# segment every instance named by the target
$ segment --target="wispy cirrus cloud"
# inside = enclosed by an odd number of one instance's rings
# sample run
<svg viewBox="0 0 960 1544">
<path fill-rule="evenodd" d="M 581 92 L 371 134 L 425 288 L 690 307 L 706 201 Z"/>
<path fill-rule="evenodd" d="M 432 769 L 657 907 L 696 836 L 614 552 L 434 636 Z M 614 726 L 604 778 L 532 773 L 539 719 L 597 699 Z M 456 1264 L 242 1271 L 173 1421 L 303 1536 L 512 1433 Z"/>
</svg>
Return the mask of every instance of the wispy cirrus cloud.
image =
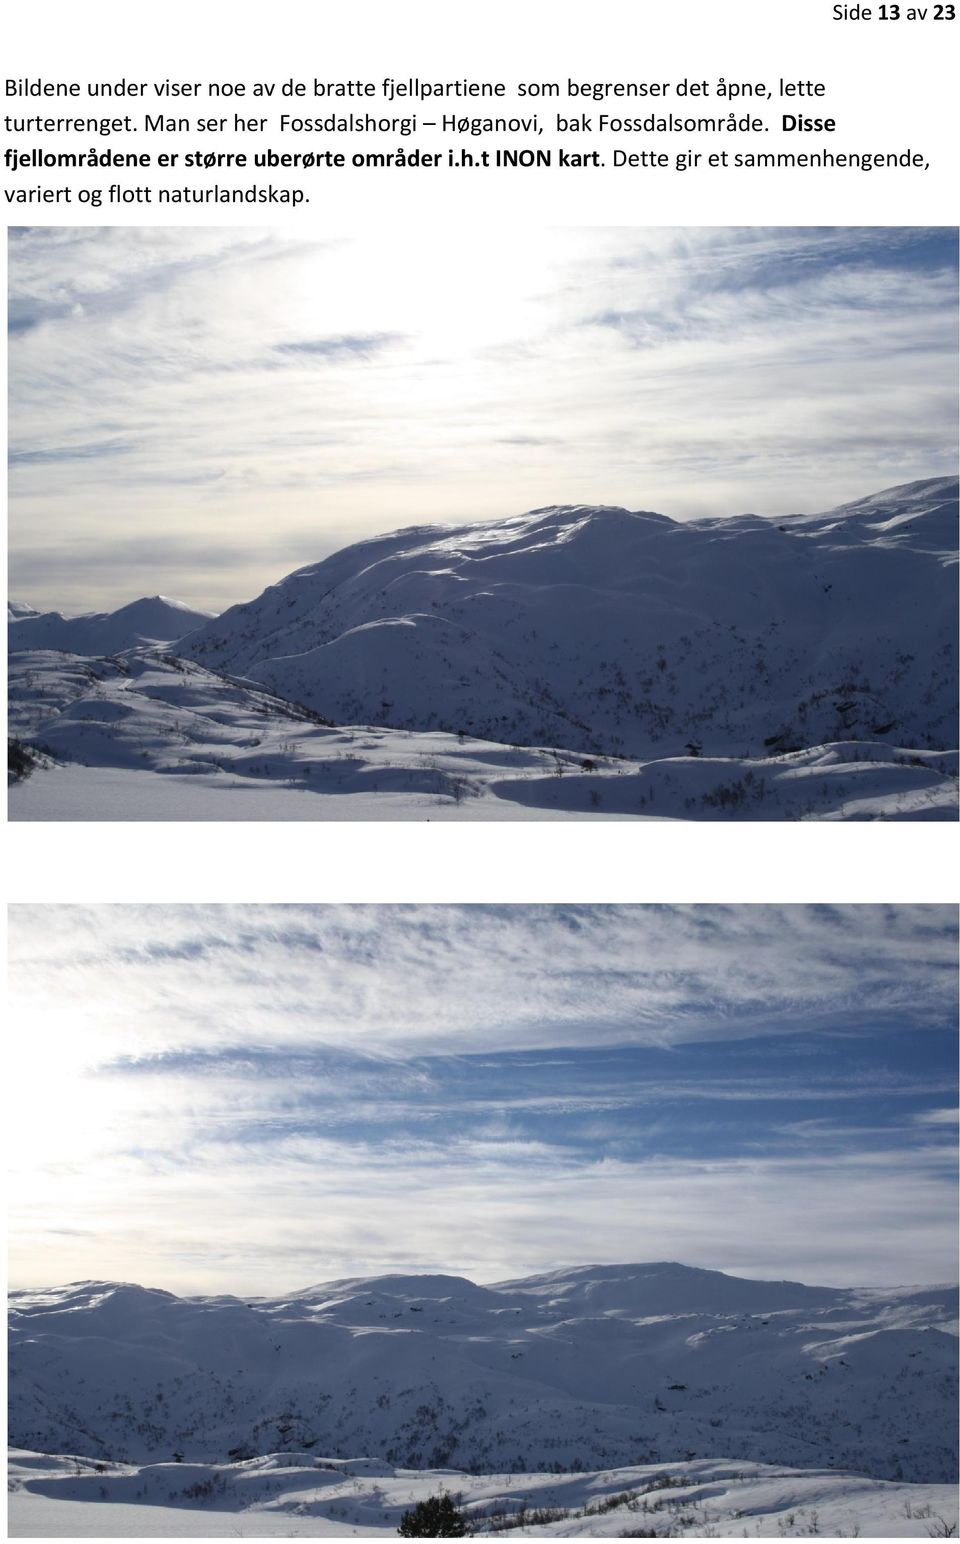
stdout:
<svg viewBox="0 0 960 1544">
<path fill-rule="evenodd" d="M 956 1127 L 960 1121 L 960 1110 L 954 1108 L 937 1108 L 919 1112 L 914 1116 L 914 1120 L 921 1125 L 936 1127 L 946 1126 L 951 1127 Z"/>
<path fill-rule="evenodd" d="M 274 345 L 277 352 L 298 357 L 307 356 L 323 360 L 368 359 L 395 344 L 403 341 L 403 334 L 382 332 L 378 333 L 359 333 L 289 341 Z"/>
<path fill-rule="evenodd" d="M 10 451 L 8 458 L 10 466 L 20 466 L 59 463 L 66 461 L 85 461 L 97 458 L 129 454 L 138 449 L 135 442 L 120 440 L 100 440 L 81 444 L 63 445 L 49 445 L 28 450 Z"/>
<path fill-rule="evenodd" d="M 194 1145 L 190 1164 L 171 1164 L 155 1153 L 55 1172 L 32 1195 L 29 1208 L 15 1199 L 11 1221 L 15 1243 L 29 1233 L 30 1249 L 14 1248 L 14 1280 L 35 1285 L 70 1278 L 140 1279 L 176 1290 L 287 1291 L 316 1280 L 395 1269 L 455 1269 L 482 1281 L 566 1263 L 662 1258 L 760 1276 L 863 1285 L 951 1278 L 954 1266 L 947 1219 L 954 1200 L 950 1154 L 863 1152 L 840 1163 L 835 1154 L 794 1159 L 758 1157 L 706 1161 L 656 1157 L 642 1164 L 605 1157 L 582 1163 L 557 1147 L 519 1141 L 357 1145 L 313 1138 L 266 1145 Z"/>
<path fill-rule="evenodd" d="M 26 994 L 78 980 L 108 980 L 119 1014 L 96 1007 L 97 1046 L 139 1044 L 187 1045 L 200 1027 L 210 1044 L 233 1044 L 254 1012 L 262 1041 L 313 1044 L 326 1038 L 386 1054 L 449 1053 L 482 1037 L 487 1050 L 576 1045 L 588 1025 L 592 1045 L 631 1042 L 659 1045 L 795 1031 L 799 1013 L 810 1030 L 887 1021 L 916 1025 L 950 1010 L 955 979 L 953 927 L 935 907 L 405 907 L 181 907 L 63 908 L 54 934 L 49 927 L 50 908 L 19 910 L 17 978 Z M 219 1008 L 213 1024 L 207 1011 L 213 993 Z"/>
<path fill-rule="evenodd" d="M 11 980 L 16 1020 L 31 1027 L 10 1045 L 15 1210 L 12 1250 L 17 1279 L 146 1273 L 155 1284 L 280 1290 L 315 1276 L 452 1263 L 483 1279 L 569 1260 L 676 1256 L 700 1264 L 845 1281 L 900 1279 L 906 1254 L 919 1278 L 948 1275 L 953 1241 L 954 1140 L 946 1119 L 955 1091 L 956 917 L 941 907 L 456 907 L 15 907 L 11 914 Z"/>
<path fill-rule="evenodd" d="M 311 241 L 282 232 L 130 228 L 14 232 L 11 245 L 12 583 L 29 585 L 34 603 L 75 610 L 129 600 L 149 579 L 108 560 L 112 545 L 124 539 L 134 496 L 140 524 L 198 544 L 195 580 L 187 599 L 217 607 L 251 595 L 280 576 L 292 548 L 302 562 L 317 561 L 344 541 L 412 522 L 489 518 L 559 501 L 661 509 L 674 516 L 820 509 L 897 482 L 955 471 L 956 232 L 937 229 L 517 230 L 508 243 L 485 231 L 439 233 L 397 249 L 368 238 Z M 64 472 L 41 456 L 54 421 L 64 445 L 97 443 L 103 425 L 137 450 L 118 467 L 93 458 Z M 248 545 L 248 563 L 223 573 L 202 554 L 219 533 L 231 547 Z M 47 553 L 46 581 L 18 564 L 22 544 Z M 80 561 L 61 556 L 62 542 L 81 531 L 88 540 Z M 265 526 L 277 537 L 275 562 L 263 552 Z"/>
</svg>

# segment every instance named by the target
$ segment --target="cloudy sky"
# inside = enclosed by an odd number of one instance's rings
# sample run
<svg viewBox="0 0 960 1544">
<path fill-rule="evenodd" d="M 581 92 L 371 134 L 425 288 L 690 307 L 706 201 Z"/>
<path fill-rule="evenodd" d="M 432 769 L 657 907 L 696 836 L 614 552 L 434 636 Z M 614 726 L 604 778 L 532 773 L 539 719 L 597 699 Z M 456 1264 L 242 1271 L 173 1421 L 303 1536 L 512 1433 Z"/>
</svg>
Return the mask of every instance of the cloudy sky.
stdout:
<svg viewBox="0 0 960 1544">
<path fill-rule="evenodd" d="M 347 542 L 406 524 L 504 516 L 550 503 L 613 503 L 686 517 L 707 513 L 816 511 L 906 480 L 956 471 L 956 232 L 945 229 L 385 229 L 353 238 L 210 228 L 36 228 L 11 233 L 11 594 L 44 609 L 104 609 L 157 591 L 219 610 Z"/>
<path fill-rule="evenodd" d="M 956 1275 L 956 919 L 953 909 L 872 907 L 41 907 L 11 909 L 13 1036 L 9 1037 L 12 1157 L 10 1274 L 14 1287 L 113 1277 L 181 1291 L 285 1292 L 340 1275 L 443 1268 L 488 1281 L 564 1264 L 669 1258 L 749 1274 L 842 1284 L 945 1280 Z"/>
</svg>

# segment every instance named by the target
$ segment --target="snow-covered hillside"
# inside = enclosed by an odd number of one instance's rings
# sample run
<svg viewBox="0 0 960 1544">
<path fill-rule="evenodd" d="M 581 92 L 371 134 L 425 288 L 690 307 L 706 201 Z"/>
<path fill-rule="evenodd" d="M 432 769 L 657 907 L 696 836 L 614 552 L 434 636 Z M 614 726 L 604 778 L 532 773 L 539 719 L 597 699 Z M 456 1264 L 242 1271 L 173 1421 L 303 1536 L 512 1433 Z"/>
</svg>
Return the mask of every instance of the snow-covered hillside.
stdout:
<svg viewBox="0 0 960 1544">
<path fill-rule="evenodd" d="M 145 600 L 102 618 L 19 615 L 11 622 L 10 725 L 15 737 L 12 819 L 956 819 L 956 481 L 936 479 L 899 487 L 821 515 L 772 519 L 749 515 L 679 523 L 657 514 L 581 506 L 549 509 L 487 524 L 411 529 L 349 547 L 214 619 Z M 160 652 L 141 641 L 190 628 Z"/>
<path fill-rule="evenodd" d="M 171 643 L 213 619 L 212 613 L 195 610 L 162 596 L 143 597 L 111 613 L 91 613 L 69 618 L 58 612 L 40 613 L 22 603 L 8 603 L 8 647 L 11 653 L 38 650 L 59 650 L 75 654 L 96 656 L 109 655 L 144 644 Z"/>
<path fill-rule="evenodd" d="M 9 721 L 32 775 L 16 777 L 9 798 L 11 819 L 173 819 L 635 819 L 948 819 L 957 814 L 957 754 L 849 741 L 749 760 L 687 756 L 640 763 L 546 747 L 511 747 L 462 735 L 325 724 L 315 713 L 277 697 L 255 682 L 222 676 L 174 655 L 140 650 L 109 658 L 89 658 L 46 651 L 16 654 L 10 660 Z"/>
<path fill-rule="evenodd" d="M 954 1435 L 956 1296 L 951 1288 L 839 1289 L 746 1280 L 672 1264 L 587 1267 L 485 1287 L 454 1276 L 384 1277 L 330 1282 L 282 1299 L 183 1298 L 133 1285 L 93 1282 L 12 1294 L 10 1319 L 11 1441 L 19 1447 L 110 1462 L 226 1462 L 277 1452 L 316 1453 L 340 1460 L 365 1455 L 392 1466 L 480 1471 L 579 1471 L 715 1459 L 849 1471 L 879 1479 L 947 1483 L 957 1473 Z"/>
<path fill-rule="evenodd" d="M 508 744 L 562 746 L 576 753 L 660 759 L 699 749 L 707 756 L 745 758 L 852 739 L 939 750 L 956 747 L 956 480 L 932 479 L 897 487 L 819 515 L 715 517 L 680 523 L 658 513 L 591 506 L 555 506 L 505 520 L 455 527 L 416 527 L 357 544 L 290 575 L 247 604 L 233 607 L 182 642 L 181 652 L 206 666 L 253 678 L 339 722 L 461 732 Z"/>
<path fill-rule="evenodd" d="M 226 1464 L 157 1463 L 137 1466 L 13 1450 L 9 1464 L 11 1537 L 393 1536 L 405 1511 L 432 1496 L 450 1495 L 472 1534 L 569 1537 L 945 1537 L 956 1532 L 957 1507 L 954 1487 L 878 1481 L 830 1470 L 803 1470 L 711 1459 L 568 1474 L 516 1472 L 478 1476 L 450 1470 L 409 1470 L 366 1458 L 339 1460 L 308 1453 L 271 1454 Z"/>
</svg>

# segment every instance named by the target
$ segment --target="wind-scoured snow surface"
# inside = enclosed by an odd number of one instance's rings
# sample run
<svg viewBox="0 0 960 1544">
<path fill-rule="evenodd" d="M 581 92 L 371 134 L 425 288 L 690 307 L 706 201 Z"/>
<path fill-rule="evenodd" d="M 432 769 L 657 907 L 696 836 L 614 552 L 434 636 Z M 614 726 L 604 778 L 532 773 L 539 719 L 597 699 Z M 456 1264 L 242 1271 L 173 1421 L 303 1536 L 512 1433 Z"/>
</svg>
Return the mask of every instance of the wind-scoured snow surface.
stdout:
<svg viewBox="0 0 960 1544">
<path fill-rule="evenodd" d="M 887 491 L 819 516 L 713 518 L 680 524 L 658 514 L 582 506 L 547 509 L 488 524 L 410 529 L 345 549 L 180 637 L 165 653 L 115 646 L 114 657 L 53 653 L 39 630 L 49 619 L 25 616 L 11 625 L 24 651 L 11 656 L 11 732 L 43 756 L 10 795 L 13 819 L 491 819 L 518 818 L 952 819 L 957 815 L 956 480 L 934 479 Z"/>
<path fill-rule="evenodd" d="M 585 1267 L 487 1287 L 456 1276 L 394 1276 L 329 1282 L 283 1299 L 183 1298 L 133 1285 L 93 1282 L 12 1294 L 10 1326 L 10 1440 L 16 1447 L 113 1463 L 225 1463 L 277 1452 L 314 1453 L 336 1460 L 365 1456 L 388 1466 L 485 1472 L 580 1471 L 714 1459 L 847 1471 L 886 1481 L 947 1484 L 955 1477 L 956 1293 L 948 1287 L 854 1290 L 746 1280 L 673 1264 Z"/>
<path fill-rule="evenodd" d="M 81 655 L 110 655 L 142 644 L 174 642 L 213 619 L 211 613 L 193 610 L 179 602 L 161 596 L 143 597 L 111 613 L 92 613 L 69 618 L 58 612 L 40 614 L 24 603 L 8 603 L 8 648 L 11 653 L 41 649 L 53 649 Z"/>
</svg>

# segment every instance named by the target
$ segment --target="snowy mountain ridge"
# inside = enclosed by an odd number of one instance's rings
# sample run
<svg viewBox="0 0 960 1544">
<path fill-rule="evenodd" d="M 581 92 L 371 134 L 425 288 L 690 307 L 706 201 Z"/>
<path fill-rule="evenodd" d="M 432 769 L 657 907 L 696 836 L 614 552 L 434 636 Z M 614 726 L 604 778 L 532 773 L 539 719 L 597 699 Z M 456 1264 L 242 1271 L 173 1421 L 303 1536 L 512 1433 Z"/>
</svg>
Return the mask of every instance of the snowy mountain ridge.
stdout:
<svg viewBox="0 0 960 1544">
<path fill-rule="evenodd" d="M 21 602 L 8 603 L 8 647 L 11 653 L 26 651 L 55 649 L 81 655 L 110 655 L 143 645 L 172 643 L 215 618 L 213 613 L 193 609 L 180 602 L 161 595 L 138 599 L 112 612 L 67 617 L 59 612 L 40 613 Z"/>
<path fill-rule="evenodd" d="M 581 1268 L 485 1286 L 454 1276 L 386 1276 L 330 1281 L 281 1298 L 183 1297 L 130 1284 L 91 1282 L 12 1294 L 10 1319 L 11 1441 L 20 1448 L 128 1463 L 240 1461 L 267 1452 L 311 1452 L 341 1459 L 363 1455 L 407 1468 L 568 1471 L 713 1458 L 850 1470 L 889 1481 L 948 1482 L 956 1472 L 951 1433 L 956 1381 L 956 1292 L 950 1288 L 849 1289 L 752 1280 L 662 1263 Z"/>
<path fill-rule="evenodd" d="M 900 743 L 941 750 L 956 744 L 954 640 L 957 480 L 938 477 L 893 488 L 818 515 L 712 517 L 682 522 L 654 512 L 586 505 L 545 507 L 516 517 L 453 527 L 415 526 L 351 546 L 287 576 L 249 603 L 233 607 L 183 641 L 180 652 L 206 666 L 251 678 L 336 720 L 419 730 L 444 729 L 509 744 L 562 745 L 576 752 L 641 758 L 684 754 L 691 743 L 706 755 L 751 756 L 827 742 L 890 735 Z"/>
</svg>

